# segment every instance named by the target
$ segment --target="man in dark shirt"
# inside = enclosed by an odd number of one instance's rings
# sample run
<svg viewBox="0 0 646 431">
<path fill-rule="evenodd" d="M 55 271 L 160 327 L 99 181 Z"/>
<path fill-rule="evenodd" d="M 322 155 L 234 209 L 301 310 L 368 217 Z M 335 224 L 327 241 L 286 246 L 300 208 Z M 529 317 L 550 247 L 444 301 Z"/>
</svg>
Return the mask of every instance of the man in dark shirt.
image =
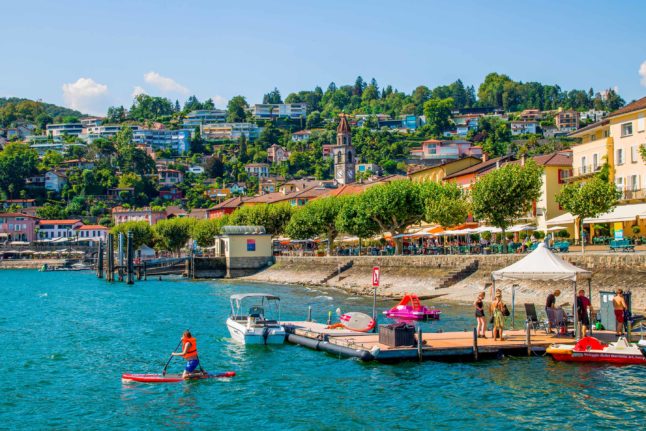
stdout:
<svg viewBox="0 0 646 431">
<path fill-rule="evenodd" d="M 584 338 L 587 334 L 588 327 L 590 326 L 590 322 L 588 313 L 588 309 L 592 310 L 590 299 L 586 297 L 583 289 L 578 291 L 577 301 L 577 305 L 578 321 L 581 326 L 582 331 L 581 334 Z"/>
<path fill-rule="evenodd" d="M 557 289 L 552 293 L 547 296 L 546 302 L 545 309 L 548 319 L 548 331 L 551 332 L 553 327 L 557 326 L 556 317 L 556 306 L 555 308 L 556 298 L 560 295 L 561 291 Z"/>
</svg>

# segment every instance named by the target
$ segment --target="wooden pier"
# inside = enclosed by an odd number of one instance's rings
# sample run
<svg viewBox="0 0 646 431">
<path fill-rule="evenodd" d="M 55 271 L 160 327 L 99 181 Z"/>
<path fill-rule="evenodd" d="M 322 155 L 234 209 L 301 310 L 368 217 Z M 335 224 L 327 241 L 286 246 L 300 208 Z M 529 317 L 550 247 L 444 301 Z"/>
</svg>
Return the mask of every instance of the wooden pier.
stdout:
<svg viewBox="0 0 646 431">
<path fill-rule="evenodd" d="M 476 338 L 473 331 L 426 333 L 422 334 L 422 346 L 412 346 L 390 347 L 379 343 L 379 335 L 375 333 L 364 333 L 346 330 L 328 329 L 326 324 L 306 322 L 283 322 L 288 334 L 287 341 L 296 344 L 342 356 L 356 357 L 366 361 L 394 362 L 408 360 L 475 360 L 500 357 L 502 355 L 542 355 L 552 343 L 572 344 L 576 341 L 572 337 L 547 334 L 543 331 L 530 331 L 529 337 L 525 330 L 508 330 L 504 332 L 505 340 L 496 342 L 491 338 Z"/>
</svg>

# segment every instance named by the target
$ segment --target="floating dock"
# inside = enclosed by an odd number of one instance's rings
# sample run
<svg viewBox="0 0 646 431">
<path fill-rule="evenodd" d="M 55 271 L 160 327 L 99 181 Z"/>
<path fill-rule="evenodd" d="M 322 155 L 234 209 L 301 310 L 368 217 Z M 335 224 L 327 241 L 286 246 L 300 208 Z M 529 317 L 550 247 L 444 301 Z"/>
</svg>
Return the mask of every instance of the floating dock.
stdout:
<svg viewBox="0 0 646 431">
<path fill-rule="evenodd" d="M 379 343 L 379 335 L 375 333 L 364 333 L 341 329 L 327 329 L 327 325 L 314 322 L 301 321 L 299 322 L 282 322 L 286 329 L 288 342 L 342 357 L 354 357 L 364 361 L 394 362 L 410 360 L 420 361 L 427 360 L 476 360 L 488 358 L 496 358 L 502 355 L 542 355 L 550 345 L 556 343 L 567 344 L 576 342 L 573 337 L 548 334 L 540 330 L 531 330 L 528 336 L 525 330 L 504 330 L 505 340 L 496 342 L 491 338 L 476 338 L 473 331 L 422 333 L 422 345 L 393 347 Z"/>
</svg>

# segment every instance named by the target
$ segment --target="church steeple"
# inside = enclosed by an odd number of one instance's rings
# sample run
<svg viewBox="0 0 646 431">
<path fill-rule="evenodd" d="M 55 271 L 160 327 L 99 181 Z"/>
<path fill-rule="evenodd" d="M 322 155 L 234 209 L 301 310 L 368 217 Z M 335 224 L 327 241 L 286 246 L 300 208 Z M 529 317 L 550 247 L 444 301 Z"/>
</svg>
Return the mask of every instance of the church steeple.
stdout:
<svg viewBox="0 0 646 431">
<path fill-rule="evenodd" d="M 337 130 L 337 136 L 336 145 L 333 150 L 334 161 L 335 179 L 342 184 L 346 184 L 354 182 L 355 157 L 354 150 L 351 143 L 351 135 L 350 126 L 346 116 L 343 112 L 340 116 L 340 121 Z"/>
</svg>

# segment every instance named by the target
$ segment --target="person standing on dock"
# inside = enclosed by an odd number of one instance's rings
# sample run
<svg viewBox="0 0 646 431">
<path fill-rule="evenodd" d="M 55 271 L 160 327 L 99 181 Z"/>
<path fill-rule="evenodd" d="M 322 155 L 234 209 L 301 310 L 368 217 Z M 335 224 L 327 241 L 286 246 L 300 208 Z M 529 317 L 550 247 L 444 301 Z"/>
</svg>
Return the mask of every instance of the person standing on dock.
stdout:
<svg viewBox="0 0 646 431">
<path fill-rule="evenodd" d="M 586 337 L 588 328 L 590 325 L 589 317 L 588 313 L 588 309 L 592 310 L 590 299 L 586 297 L 583 289 L 578 291 L 577 301 L 577 305 L 578 321 L 581 325 L 581 333 L 582 337 Z"/>
<path fill-rule="evenodd" d="M 190 331 L 186 330 L 183 334 L 181 342 L 182 351 L 178 352 L 173 352 L 171 356 L 182 356 L 187 361 L 182 376 L 185 379 L 189 378 L 202 373 L 201 371 L 195 372 L 196 369 L 199 365 L 199 361 L 197 349 L 196 340 L 192 335 Z"/>
<path fill-rule="evenodd" d="M 617 289 L 616 294 L 612 300 L 616 322 L 616 335 L 621 336 L 623 333 L 625 317 L 625 313 L 628 308 L 624 297 L 622 289 Z"/>
<path fill-rule="evenodd" d="M 561 291 L 557 289 L 552 293 L 547 296 L 545 308 L 546 314 L 548 318 L 548 332 L 552 332 L 553 327 L 557 326 L 556 311 L 556 297 L 560 296 Z"/>
<path fill-rule="evenodd" d="M 486 331 L 487 327 L 485 319 L 484 304 L 485 292 L 480 292 L 477 297 L 476 301 L 474 302 L 475 312 L 475 316 L 477 320 L 477 336 L 480 338 L 486 338 Z"/>
<path fill-rule="evenodd" d="M 502 292 L 500 289 L 496 289 L 495 298 L 491 305 L 491 308 L 493 316 L 493 338 L 495 342 L 499 338 L 501 342 L 503 339 L 503 333 L 505 322 L 505 317 L 503 312 L 505 305 L 502 299 Z"/>
</svg>

